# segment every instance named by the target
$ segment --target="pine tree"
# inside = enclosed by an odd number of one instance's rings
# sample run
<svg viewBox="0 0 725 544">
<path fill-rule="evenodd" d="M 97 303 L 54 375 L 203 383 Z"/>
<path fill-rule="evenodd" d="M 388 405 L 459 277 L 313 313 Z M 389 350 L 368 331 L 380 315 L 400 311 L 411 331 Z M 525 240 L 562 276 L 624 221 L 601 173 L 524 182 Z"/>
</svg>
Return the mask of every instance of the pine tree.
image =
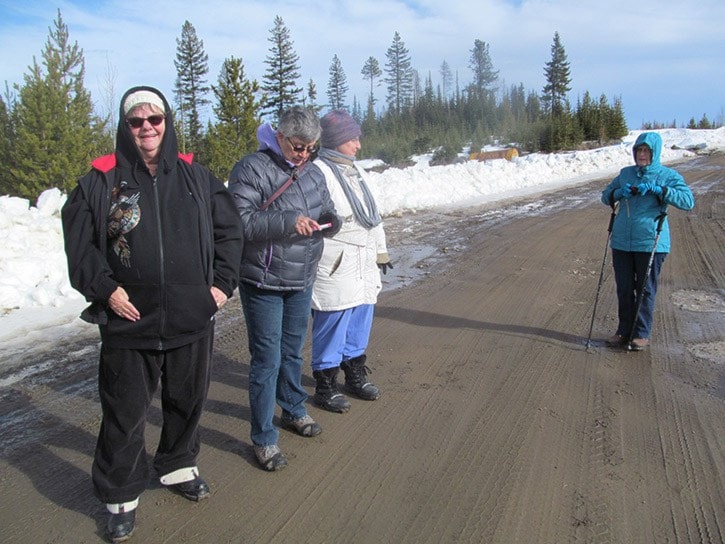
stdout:
<svg viewBox="0 0 725 544">
<path fill-rule="evenodd" d="M 24 76 L 24 85 L 16 88 L 18 92 L 18 101 L 13 113 L 14 140 L 12 144 L 10 174 L 13 184 L 12 194 L 34 199 L 44 190 L 55 187 L 67 193 L 76 185 L 77 179 L 88 171 L 91 160 L 99 154 L 111 151 L 111 141 L 104 133 L 104 123 L 94 115 L 90 93 L 84 87 L 85 63 L 82 49 L 69 41 L 69 32 L 59 10 L 41 55 L 44 71 L 34 58 L 30 73 Z"/>
<path fill-rule="evenodd" d="M 621 97 L 615 97 L 613 109 L 607 130 L 608 134 L 610 138 L 620 138 L 628 134 L 628 129 L 622 103 Z"/>
<path fill-rule="evenodd" d="M 493 70 L 493 66 L 489 52 L 489 45 L 477 38 L 474 42 L 474 46 L 471 50 L 471 56 L 469 62 L 469 66 L 473 72 L 473 87 L 479 97 L 484 98 L 488 97 L 494 94 L 496 90 L 495 84 L 498 79 L 498 71 Z"/>
<path fill-rule="evenodd" d="M 374 120 L 375 116 L 374 105 L 376 101 L 374 97 L 374 87 L 380 83 L 375 84 L 376 80 L 382 76 L 382 72 L 380 68 L 378 60 L 371 56 L 365 61 L 361 71 L 364 80 L 370 81 L 370 92 L 367 103 L 366 119 Z"/>
<path fill-rule="evenodd" d="M 396 31 L 391 45 L 386 52 L 387 61 L 385 65 L 385 81 L 387 85 L 387 101 L 389 110 L 393 113 L 400 115 L 404 109 L 411 106 L 413 91 L 413 71 L 411 67 L 411 59 L 408 51 L 398 32 Z"/>
<path fill-rule="evenodd" d="M 529 91 L 526 100 L 526 119 L 529 124 L 533 124 L 537 122 L 541 119 L 542 115 L 542 110 L 540 98 L 537 92 L 533 91 Z"/>
<path fill-rule="evenodd" d="M 340 60 L 336 54 L 333 57 L 329 70 L 329 77 L 327 90 L 327 94 L 329 102 L 329 107 L 334 110 L 341 109 L 346 109 L 346 96 L 349 89 L 346 76 Z"/>
<path fill-rule="evenodd" d="M 441 65 L 439 73 L 440 73 L 442 90 L 442 96 L 445 101 L 448 97 L 453 80 L 453 76 L 449 64 L 444 60 Z"/>
<path fill-rule="evenodd" d="M 707 114 L 703 114 L 703 115 L 697 126 L 698 129 L 711 129 L 712 125 L 707 116 Z"/>
<path fill-rule="evenodd" d="M 573 148 L 579 144 L 583 138 L 583 132 L 572 111 L 568 100 L 564 100 L 561 111 L 557 117 L 548 117 L 542 131 L 541 142 L 541 151 L 550 152 Z"/>
<path fill-rule="evenodd" d="M 609 133 L 609 129 L 612 119 L 613 111 L 609 104 L 608 100 L 605 94 L 601 94 L 600 97 L 596 115 L 596 139 L 600 145 L 608 140 L 611 136 Z"/>
<path fill-rule="evenodd" d="M 180 147 L 183 153 L 188 149 L 198 152 L 201 150 L 202 138 L 201 110 L 210 103 L 206 96 L 210 90 L 205 78 L 208 73 L 208 56 L 204 50 L 203 41 L 199 39 L 193 25 L 187 19 L 182 26 L 181 37 L 176 40 L 177 48 L 176 58 L 174 62 L 177 72 L 177 77 L 175 85 L 176 100 L 179 113 L 177 120 L 180 125 Z"/>
<path fill-rule="evenodd" d="M 314 80 L 310 79 L 307 85 L 307 95 L 305 99 L 303 99 L 303 105 L 314 111 L 318 113 L 322 110 L 322 106 L 317 104 L 317 89 Z"/>
<path fill-rule="evenodd" d="M 353 102 L 351 114 L 360 124 L 364 118 L 363 113 L 361 109 L 360 103 L 358 101 L 356 96 L 353 96 Z"/>
<path fill-rule="evenodd" d="M 583 98 L 578 102 L 576 113 L 577 120 L 582 129 L 584 139 L 590 141 L 603 141 L 606 137 L 606 121 L 608 106 L 605 99 L 603 111 L 601 97 L 599 105 L 594 102 L 589 91 L 585 91 Z"/>
<path fill-rule="evenodd" d="M 266 95 L 265 105 L 265 113 L 273 115 L 277 120 L 284 111 L 300 101 L 299 97 L 303 90 L 296 85 L 300 76 L 298 63 L 300 59 L 293 49 L 293 43 L 290 36 L 290 32 L 281 17 L 276 16 L 268 40 L 272 45 L 269 50 L 269 54 L 266 58 L 267 69 L 263 79 L 262 88 Z"/>
<path fill-rule="evenodd" d="M 226 180 L 233 165 L 243 156 L 254 151 L 257 147 L 256 130 L 260 123 L 261 101 L 257 100 L 260 90 L 257 81 L 251 81 L 246 78 L 242 59 L 231 56 L 223 62 L 217 85 L 212 87 L 216 102 L 212 109 L 218 121 L 209 127 L 206 138 L 204 162 L 217 177 Z"/>
<path fill-rule="evenodd" d="M 551 47 L 551 60 L 546 63 L 544 70 L 547 82 L 543 90 L 542 100 L 549 115 L 553 117 L 561 115 L 564 111 L 563 105 L 567 94 L 571 89 L 570 67 L 565 50 L 560 39 L 559 33 L 555 32 L 552 46 Z"/>
<path fill-rule="evenodd" d="M 582 128 L 572 112 L 566 95 L 570 89 L 570 69 L 565 50 L 561 42 L 559 34 L 555 32 L 551 50 L 551 60 L 546 63 L 544 70 L 547 82 L 543 90 L 542 97 L 547 118 L 541 137 L 541 150 L 546 151 L 554 151 L 569 148 L 580 143 L 583 136 Z"/>
<path fill-rule="evenodd" d="M 423 94 L 423 88 L 421 84 L 421 80 L 418 70 L 411 68 L 412 90 L 412 99 L 410 104 L 413 108 L 418 103 L 420 98 Z"/>
<path fill-rule="evenodd" d="M 0 195 L 5 195 L 13 193 L 13 179 L 10 170 L 12 155 L 11 151 L 14 138 L 12 122 L 12 102 L 9 98 L 6 102 L 11 105 L 9 107 L 4 99 L 0 96 Z"/>
<path fill-rule="evenodd" d="M 522 82 L 519 86 L 512 86 L 511 91 L 512 112 L 517 124 L 521 124 L 525 123 L 527 119 L 526 112 L 526 98 L 525 89 Z"/>
</svg>

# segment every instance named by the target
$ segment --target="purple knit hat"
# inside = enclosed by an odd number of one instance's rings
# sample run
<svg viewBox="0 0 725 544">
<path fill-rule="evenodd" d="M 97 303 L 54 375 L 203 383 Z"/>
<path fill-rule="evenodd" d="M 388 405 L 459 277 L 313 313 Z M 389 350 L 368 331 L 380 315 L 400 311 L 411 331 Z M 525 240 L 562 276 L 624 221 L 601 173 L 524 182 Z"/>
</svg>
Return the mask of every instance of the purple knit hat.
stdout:
<svg viewBox="0 0 725 544">
<path fill-rule="evenodd" d="M 334 110 L 329 112 L 321 118 L 320 123 L 322 131 L 321 136 L 321 146 L 328 149 L 335 149 L 339 146 L 349 141 L 360 137 L 362 133 L 360 126 L 354 118 L 349 113 L 344 110 Z"/>
</svg>

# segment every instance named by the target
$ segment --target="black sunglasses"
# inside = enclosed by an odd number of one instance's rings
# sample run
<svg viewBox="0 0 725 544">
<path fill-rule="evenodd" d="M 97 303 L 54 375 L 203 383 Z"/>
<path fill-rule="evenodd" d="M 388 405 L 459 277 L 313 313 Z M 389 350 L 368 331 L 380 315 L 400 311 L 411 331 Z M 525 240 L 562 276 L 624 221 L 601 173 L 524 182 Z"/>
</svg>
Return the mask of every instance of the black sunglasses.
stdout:
<svg viewBox="0 0 725 544">
<path fill-rule="evenodd" d="M 295 145 L 288 136 L 287 140 L 294 152 L 299 153 L 307 152 L 307 154 L 311 154 L 315 152 L 317 148 L 317 144 L 307 145 Z"/>
<path fill-rule="evenodd" d="M 141 128 L 146 120 L 153 126 L 158 126 L 165 120 L 165 116 L 161 115 L 153 115 L 146 118 L 136 117 L 132 117 L 127 119 L 126 121 L 129 126 L 133 128 Z"/>
</svg>

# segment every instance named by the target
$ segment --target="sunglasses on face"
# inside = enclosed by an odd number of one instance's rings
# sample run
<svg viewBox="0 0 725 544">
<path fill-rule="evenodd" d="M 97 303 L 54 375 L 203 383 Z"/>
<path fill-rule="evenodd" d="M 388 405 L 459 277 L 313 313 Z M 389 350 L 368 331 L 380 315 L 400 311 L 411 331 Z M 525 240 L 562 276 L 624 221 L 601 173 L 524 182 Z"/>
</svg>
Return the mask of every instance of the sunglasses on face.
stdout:
<svg viewBox="0 0 725 544">
<path fill-rule="evenodd" d="M 165 120 L 165 116 L 161 115 L 153 115 L 146 118 L 136 117 L 132 117 L 127 119 L 126 121 L 129 126 L 136 129 L 142 127 L 145 121 L 147 121 L 153 126 L 158 126 Z"/>
<path fill-rule="evenodd" d="M 312 154 L 317 148 L 316 144 L 306 145 L 298 145 L 293 143 L 290 138 L 286 138 L 291 147 L 293 151 L 297 153 L 301 153 L 305 152 L 308 154 Z"/>
</svg>

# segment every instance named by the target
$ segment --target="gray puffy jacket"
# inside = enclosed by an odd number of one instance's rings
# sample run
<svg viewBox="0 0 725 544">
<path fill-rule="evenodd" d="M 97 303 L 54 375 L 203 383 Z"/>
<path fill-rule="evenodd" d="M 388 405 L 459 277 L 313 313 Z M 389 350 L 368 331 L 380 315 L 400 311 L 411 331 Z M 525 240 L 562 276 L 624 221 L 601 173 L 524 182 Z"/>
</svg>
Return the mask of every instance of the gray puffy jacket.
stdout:
<svg viewBox="0 0 725 544">
<path fill-rule="evenodd" d="M 328 236 L 335 234 L 328 231 L 322 231 L 311 236 L 301 236 L 294 231 L 297 218 L 301 215 L 317 220 L 325 213 L 337 214 L 327 189 L 324 176 L 317 166 L 308 161 L 302 167 L 297 169 L 298 179 L 281 194 L 266 210 L 260 211 L 262 204 L 296 172 L 286 161 L 271 151 L 256 151 L 242 158 L 234 167 L 230 175 L 229 189 L 232 193 L 241 218 L 245 240 L 239 280 L 259 288 L 279 291 L 302 290 L 311 287 L 316 276 L 318 263 L 323 249 L 323 232 Z"/>
</svg>

